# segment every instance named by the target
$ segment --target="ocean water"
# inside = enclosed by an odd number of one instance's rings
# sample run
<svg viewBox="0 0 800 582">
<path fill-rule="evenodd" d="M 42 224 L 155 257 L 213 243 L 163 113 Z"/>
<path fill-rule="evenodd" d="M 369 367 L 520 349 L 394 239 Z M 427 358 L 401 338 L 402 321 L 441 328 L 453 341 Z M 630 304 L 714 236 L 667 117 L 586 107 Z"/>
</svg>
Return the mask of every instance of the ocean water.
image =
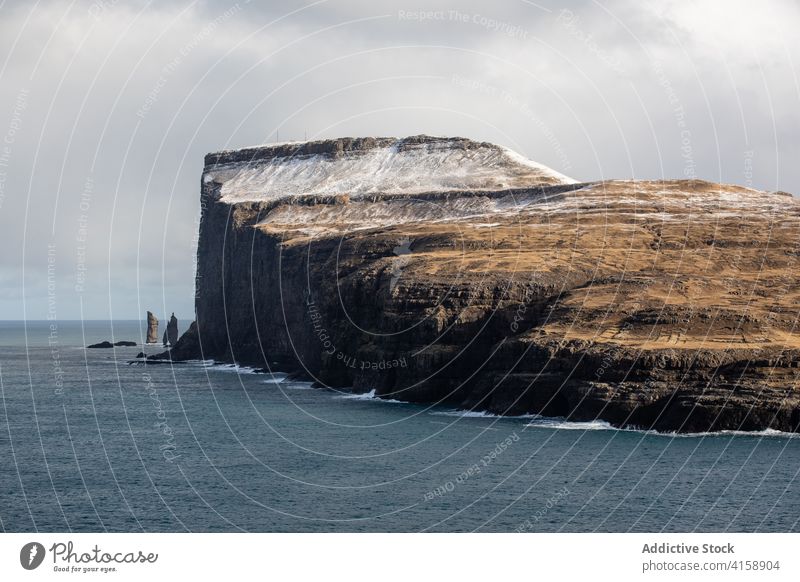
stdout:
<svg viewBox="0 0 800 582">
<path fill-rule="evenodd" d="M 613 429 L 603 423 L 569 423 L 562 419 L 504 418 L 377 400 L 371 395 L 342 394 L 287 380 L 285 374 L 268 375 L 200 362 L 183 365 L 128 365 L 142 346 L 112 350 L 85 350 L 81 346 L 107 339 L 143 341 L 142 322 L 58 322 L 52 331 L 48 322 L 0 322 L 0 527 L 5 531 L 405 531 L 615 531 L 800 531 L 800 439 L 780 434 L 662 435 Z"/>
</svg>

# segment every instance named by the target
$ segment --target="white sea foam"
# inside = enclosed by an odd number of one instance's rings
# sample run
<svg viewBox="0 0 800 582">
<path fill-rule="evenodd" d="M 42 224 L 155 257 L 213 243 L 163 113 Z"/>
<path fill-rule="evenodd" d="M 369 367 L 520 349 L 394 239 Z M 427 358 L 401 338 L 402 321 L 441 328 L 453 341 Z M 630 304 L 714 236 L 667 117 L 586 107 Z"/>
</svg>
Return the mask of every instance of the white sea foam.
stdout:
<svg viewBox="0 0 800 582">
<path fill-rule="evenodd" d="M 475 411 L 454 409 L 452 410 L 437 410 L 430 413 L 435 416 L 444 416 L 464 418 L 485 418 L 508 419 L 521 419 L 538 418 L 538 415 L 531 414 L 521 415 L 501 415 L 492 413 L 485 411 Z"/>
<path fill-rule="evenodd" d="M 240 375 L 251 374 L 256 374 L 263 373 L 258 369 L 247 366 L 242 366 L 238 364 L 224 363 L 218 363 L 212 360 L 203 362 L 203 367 L 210 370 L 225 372 L 232 372 Z"/>
<path fill-rule="evenodd" d="M 315 390 L 314 386 L 312 382 L 300 382 L 288 380 L 280 383 L 280 388 L 283 390 Z"/>
<path fill-rule="evenodd" d="M 358 393 L 352 394 L 348 393 L 344 394 L 340 393 L 334 397 L 338 399 L 357 400 L 369 400 L 376 399 L 376 393 L 375 389 L 365 393 Z"/>
<path fill-rule="evenodd" d="M 708 432 L 678 433 L 674 432 L 642 431 L 637 431 L 660 436 L 675 438 L 710 438 L 730 436 L 743 437 L 760 437 L 795 438 L 800 437 L 800 434 L 781 431 L 773 429 L 765 429 L 760 431 L 722 430 L 724 431 Z"/>
<path fill-rule="evenodd" d="M 619 430 L 608 422 L 599 420 L 589 421 L 568 421 L 561 418 L 554 418 L 540 417 L 533 420 L 525 426 L 527 427 L 538 428 L 558 429 L 563 430 L 582 430 L 586 431 L 607 430 Z"/>
<path fill-rule="evenodd" d="M 530 419 L 525 427 L 564 430 L 607 431 L 631 432 L 670 438 L 715 438 L 728 436 L 747 437 L 800 438 L 800 433 L 792 433 L 771 429 L 756 431 L 727 430 L 712 432 L 688 433 L 664 432 L 626 427 L 616 427 L 604 420 L 580 421 L 570 421 L 560 417 L 546 417 L 535 414 L 515 415 L 499 415 L 490 412 L 452 409 L 431 411 L 430 415 L 465 418 L 504 419 Z M 185 362 L 211 370 L 241 374 L 260 374 L 260 369 L 228 363 L 218 363 L 213 360 L 190 360 Z M 282 389 L 303 390 L 314 390 L 312 382 L 300 382 L 288 380 L 288 374 L 280 372 L 272 372 L 263 384 L 281 384 Z M 409 404 L 399 400 L 382 398 L 376 394 L 376 389 L 363 393 L 339 393 L 333 398 L 360 401 L 375 401 L 384 403 Z"/>
<path fill-rule="evenodd" d="M 279 372 L 266 373 L 267 378 L 261 382 L 267 384 L 278 384 L 283 383 L 287 379 L 289 375 L 285 373 Z"/>
<path fill-rule="evenodd" d="M 365 401 L 374 401 L 383 403 L 402 404 L 409 404 L 406 402 L 382 397 L 376 394 L 376 390 L 372 388 L 369 392 L 353 394 L 347 393 L 341 393 L 333 397 L 339 399 Z"/>
<path fill-rule="evenodd" d="M 631 432 L 654 436 L 673 438 L 711 438 L 728 436 L 751 437 L 798 438 L 800 434 L 768 429 L 760 431 L 740 431 L 728 430 L 712 432 L 690 433 L 662 432 L 651 430 L 638 429 L 633 427 L 616 427 L 604 420 L 578 421 L 572 421 L 559 417 L 548 417 L 532 414 L 517 416 L 499 415 L 483 411 L 451 410 L 440 410 L 429 413 L 435 416 L 445 416 L 463 418 L 531 419 L 525 427 L 564 430 L 605 431 Z"/>
<path fill-rule="evenodd" d="M 492 418 L 498 416 L 484 411 L 475 411 L 453 410 L 443 410 L 441 411 L 432 411 L 431 414 L 435 416 L 443 416 L 465 418 Z"/>
<path fill-rule="evenodd" d="M 600 420 L 586 421 L 568 421 L 561 418 L 538 417 L 526 426 L 536 428 L 544 428 L 568 430 L 601 430 L 638 433 L 644 435 L 672 438 L 715 438 L 728 436 L 745 437 L 765 437 L 794 438 L 800 436 L 796 433 L 789 433 L 772 429 L 767 429 L 760 431 L 727 430 L 711 432 L 693 432 L 689 433 L 667 432 L 639 429 L 632 427 L 616 427 L 605 421 Z"/>
</svg>

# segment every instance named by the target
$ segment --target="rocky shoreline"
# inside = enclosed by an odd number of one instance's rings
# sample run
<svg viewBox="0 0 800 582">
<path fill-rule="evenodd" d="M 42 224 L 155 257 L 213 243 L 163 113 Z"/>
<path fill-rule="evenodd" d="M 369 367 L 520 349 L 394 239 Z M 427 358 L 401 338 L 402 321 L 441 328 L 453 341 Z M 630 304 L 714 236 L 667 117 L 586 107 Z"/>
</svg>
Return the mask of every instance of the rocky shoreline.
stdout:
<svg viewBox="0 0 800 582">
<path fill-rule="evenodd" d="M 195 322 L 161 359 L 211 359 L 299 374 L 323 386 L 344 388 L 408 402 L 435 403 L 504 415 L 539 414 L 580 421 L 600 419 L 617 426 L 676 432 L 772 429 L 796 433 L 800 424 L 800 337 L 796 332 L 799 291 L 796 263 L 800 253 L 800 206 L 791 196 L 701 181 L 615 181 L 577 183 L 535 164 L 528 165 L 492 144 L 420 136 L 408 139 L 344 140 L 256 148 L 208 155 L 202 183 Z M 377 187 L 387 189 L 386 176 L 399 169 L 407 173 L 412 164 L 421 166 L 414 193 L 372 191 L 369 175 L 383 175 Z M 271 189 L 286 164 L 302 166 L 306 189 L 289 194 Z M 464 189 L 447 173 L 450 163 L 483 165 Z M 246 190 L 233 189 L 244 171 L 248 177 Z M 366 170 L 353 178 L 353 194 L 345 192 L 363 160 Z M 319 195 L 321 184 L 335 184 L 329 196 Z M 425 168 L 426 156 L 436 157 L 435 166 Z M 429 185 L 424 174 L 441 174 Z"/>
</svg>

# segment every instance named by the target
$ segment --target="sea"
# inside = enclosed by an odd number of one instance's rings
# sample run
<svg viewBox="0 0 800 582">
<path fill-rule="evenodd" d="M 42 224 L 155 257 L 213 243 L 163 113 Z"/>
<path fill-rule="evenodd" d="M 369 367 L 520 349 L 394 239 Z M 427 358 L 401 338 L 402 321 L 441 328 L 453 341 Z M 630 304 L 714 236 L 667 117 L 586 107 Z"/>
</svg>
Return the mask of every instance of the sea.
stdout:
<svg viewBox="0 0 800 582">
<path fill-rule="evenodd" d="M 131 363 L 138 352 L 157 353 L 160 346 L 142 346 L 146 324 L 138 321 L 0 321 L 0 529 L 10 532 L 750 532 L 800 531 L 800 439 L 780 432 L 679 435 L 616 429 L 602 422 L 572 422 L 560 418 L 490 416 L 441 406 L 425 406 L 381 400 L 372 393 L 354 395 L 294 381 L 278 369 L 268 373 L 207 361 L 159 365 Z M 102 341 L 134 340 L 138 346 L 85 350 L 86 345 Z"/>
</svg>

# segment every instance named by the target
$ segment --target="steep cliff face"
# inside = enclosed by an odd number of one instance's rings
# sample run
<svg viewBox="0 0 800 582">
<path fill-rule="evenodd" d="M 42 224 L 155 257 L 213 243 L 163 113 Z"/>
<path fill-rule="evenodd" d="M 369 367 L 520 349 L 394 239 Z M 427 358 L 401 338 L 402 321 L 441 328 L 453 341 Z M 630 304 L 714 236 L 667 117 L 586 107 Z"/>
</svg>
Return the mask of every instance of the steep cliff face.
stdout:
<svg viewBox="0 0 800 582">
<path fill-rule="evenodd" d="M 619 425 L 682 431 L 776 429 L 796 432 L 800 423 L 800 337 L 796 332 L 798 295 L 797 261 L 800 254 L 800 206 L 791 196 L 699 181 L 614 181 L 579 183 L 490 143 L 424 137 L 347 139 L 269 146 L 208 155 L 203 177 L 195 323 L 172 350 L 172 358 L 211 358 L 299 372 L 323 385 L 346 387 L 406 401 L 437 402 L 503 414 L 541 413 L 581 420 L 600 418 Z"/>
</svg>

